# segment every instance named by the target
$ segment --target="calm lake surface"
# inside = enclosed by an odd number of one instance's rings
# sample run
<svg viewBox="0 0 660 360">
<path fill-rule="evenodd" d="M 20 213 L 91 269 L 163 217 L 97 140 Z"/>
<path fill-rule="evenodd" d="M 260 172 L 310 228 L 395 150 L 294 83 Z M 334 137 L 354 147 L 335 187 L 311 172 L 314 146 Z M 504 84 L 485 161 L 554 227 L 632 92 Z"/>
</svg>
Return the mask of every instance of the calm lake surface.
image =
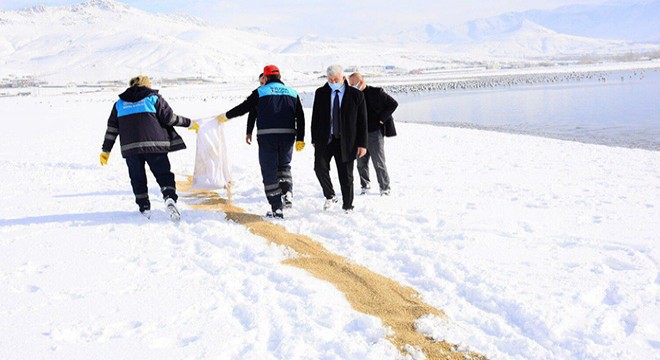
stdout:
<svg viewBox="0 0 660 360">
<path fill-rule="evenodd" d="M 573 82 L 535 84 L 472 90 L 458 90 L 392 94 L 401 103 L 395 114 L 395 120 L 401 122 L 426 123 L 442 126 L 464 127 L 533 135 L 605 145 L 660 150 L 660 69 L 612 72 L 589 79 Z"/>
</svg>

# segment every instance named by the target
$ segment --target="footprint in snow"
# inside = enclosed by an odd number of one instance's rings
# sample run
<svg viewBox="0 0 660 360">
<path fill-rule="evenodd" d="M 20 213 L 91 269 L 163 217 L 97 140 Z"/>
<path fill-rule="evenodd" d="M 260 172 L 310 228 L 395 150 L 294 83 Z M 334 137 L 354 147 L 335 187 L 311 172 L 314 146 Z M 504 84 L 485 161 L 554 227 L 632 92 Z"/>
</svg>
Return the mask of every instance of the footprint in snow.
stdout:
<svg viewBox="0 0 660 360">
<path fill-rule="evenodd" d="M 613 258 L 607 258 L 604 262 L 605 264 L 613 270 L 618 271 L 636 270 L 637 268 L 632 264 Z"/>
<path fill-rule="evenodd" d="M 617 305 L 623 301 L 623 296 L 619 294 L 618 286 L 615 284 L 610 284 L 610 285 L 606 291 L 605 297 L 604 298 L 603 303 L 609 305 Z"/>
</svg>

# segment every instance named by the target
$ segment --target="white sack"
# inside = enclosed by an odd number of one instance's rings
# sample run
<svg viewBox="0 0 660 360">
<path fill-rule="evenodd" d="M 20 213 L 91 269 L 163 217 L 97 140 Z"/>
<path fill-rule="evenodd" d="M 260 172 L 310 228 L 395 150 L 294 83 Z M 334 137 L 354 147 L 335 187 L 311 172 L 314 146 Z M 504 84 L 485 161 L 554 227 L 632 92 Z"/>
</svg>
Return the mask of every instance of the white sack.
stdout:
<svg viewBox="0 0 660 360">
<path fill-rule="evenodd" d="M 231 173 L 224 133 L 224 124 L 220 123 L 215 117 L 196 120 L 200 127 L 197 135 L 196 152 L 193 184 L 192 188 L 200 190 L 211 190 L 229 188 L 231 184 Z"/>
</svg>

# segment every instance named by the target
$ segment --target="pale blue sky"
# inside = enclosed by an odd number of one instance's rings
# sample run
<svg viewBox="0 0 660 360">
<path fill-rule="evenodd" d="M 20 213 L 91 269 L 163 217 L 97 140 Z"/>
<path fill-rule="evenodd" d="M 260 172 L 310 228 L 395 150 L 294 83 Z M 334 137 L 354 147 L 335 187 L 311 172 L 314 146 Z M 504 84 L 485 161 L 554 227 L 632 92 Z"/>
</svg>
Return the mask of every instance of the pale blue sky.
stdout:
<svg viewBox="0 0 660 360">
<path fill-rule="evenodd" d="M 124 0 L 123 3 L 152 12 L 188 14 L 202 18 L 211 24 L 227 27 L 259 27 L 275 35 L 296 36 L 307 34 L 348 36 L 349 35 L 375 35 L 429 23 L 442 24 L 450 26 L 481 17 L 491 16 L 510 11 L 522 11 L 532 9 L 549 9 L 572 4 L 601 4 L 606 0 L 468 0 L 461 1 L 451 0 L 337 0 L 333 1 L 303 0 L 206 1 L 202 0 L 167 0 L 157 1 L 135 0 Z M 82 2 L 82 0 L 44 0 L 36 1 L 0 0 L 0 9 L 9 10 L 32 6 L 36 4 L 51 5 L 66 5 Z"/>
</svg>

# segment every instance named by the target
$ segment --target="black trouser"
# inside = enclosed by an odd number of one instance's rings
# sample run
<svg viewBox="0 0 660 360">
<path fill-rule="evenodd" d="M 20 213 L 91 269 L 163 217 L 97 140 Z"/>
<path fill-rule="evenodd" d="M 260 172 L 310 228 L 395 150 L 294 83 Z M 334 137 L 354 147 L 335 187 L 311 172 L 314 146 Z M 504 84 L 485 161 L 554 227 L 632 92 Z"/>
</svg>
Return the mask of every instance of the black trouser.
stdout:
<svg viewBox="0 0 660 360">
<path fill-rule="evenodd" d="M 257 136 L 259 147 L 259 159 L 265 192 L 268 201 L 273 211 L 283 208 L 282 195 L 292 191 L 293 187 L 291 168 L 290 164 L 292 160 L 293 149 L 295 140 L 294 136 L 272 135 Z"/>
<path fill-rule="evenodd" d="M 143 154 L 133 155 L 126 157 L 126 162 L 128 166 L 131 183 L 136 203 L 140 206 L 140 210 L 150 210 L 150 204 L 147 183 L 147 177 L 145 169 L 145 162 L 148 164 L 160 187 L 164 199 L 170 198 L 177 202 L 176 186 L 174 174 L 170 171 L 171 167 L 167 153 L 157 153 L 153 154 Z"/>
<path fill-rule="evenodd" d="M 330 161 L 334 156 L 340 183 L 343 201 L 343 209 L 353 209 L 354 190 L 353 185 L 354 180 L 353 176 L 354 160 L 342 162 L 340 139 L 333 139 L 330 144 L 315 150 L 315 162 L 314 169 L 323 191 L 324 196 L 328 199 L 332 198 L 335 194 L 330 176 Z"/>
</svg>

